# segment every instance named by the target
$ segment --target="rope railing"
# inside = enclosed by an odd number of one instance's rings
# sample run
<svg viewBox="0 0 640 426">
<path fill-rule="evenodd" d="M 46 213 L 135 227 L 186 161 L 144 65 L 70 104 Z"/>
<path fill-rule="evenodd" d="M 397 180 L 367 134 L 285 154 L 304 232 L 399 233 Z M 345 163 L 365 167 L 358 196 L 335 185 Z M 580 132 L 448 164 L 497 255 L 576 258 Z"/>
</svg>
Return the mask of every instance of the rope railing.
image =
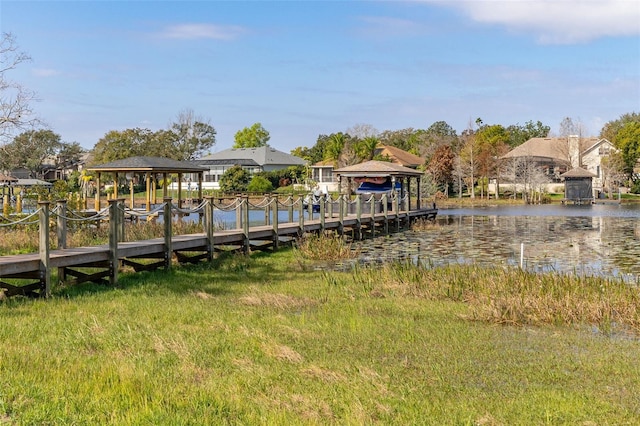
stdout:
<svg viewBox="0 0 640 426">
<path fill-rule="evenodd" d="M 5 223 L 0 223 L 0 227 L 7 227 L 19 225 L 30 225 L 38 223 L 38 219 L 32 221 L 28 221 L 34 217 L 37 218 L 40 212 L 40 209 L 37 210 L 22 218 L 17 220 L 12 221 Z M 4 220 L 11 220 L 3 216 L 0 216 Z"/>
</svg>

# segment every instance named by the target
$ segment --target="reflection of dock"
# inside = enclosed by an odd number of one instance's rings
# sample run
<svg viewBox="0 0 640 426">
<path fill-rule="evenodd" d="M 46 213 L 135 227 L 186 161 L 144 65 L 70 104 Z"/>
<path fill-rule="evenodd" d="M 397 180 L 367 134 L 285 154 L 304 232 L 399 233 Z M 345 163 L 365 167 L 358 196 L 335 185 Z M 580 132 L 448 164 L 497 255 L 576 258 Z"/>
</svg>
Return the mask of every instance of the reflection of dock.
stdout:
<svg viewBox="0 0 640 426">
<path fill-rule="evenodd" d="M 245 197 L 238 199 L 235 209 L 237 220 L 235 229 L 225 230 L 215 230 L 213 220 L 215 204 L 212 199 L 206 200 L 195 211 L 202 217 L 203 233 L 183 235 L 172 235 L 172 220 L 164 220 L 164 237 L 140 241 L 123 242 L 126 213 L 131 219 L 142 213 L 124 209 L 122 199 L 110 201 L 108 215 L 98 219 L 90 217 L 78 220 L 102 220 L 108 223 L 110 244 L 86 247 L 49 249 L 49 216 L 52 212 L 57 215 L 58 245 L 67 238 L 60 232 L 66 232 L 65 211 L 50 211 L 48 202 L 40 203 L 39 208 L 34 214 L 40 218 L 40 252 L 36 253 L 6 256 L 0 257 L 0 290 L 5 296 L 22 295 L 36 296 L 51 293 L 51 271 L 58 270 L 58 281 L 79 282 L 116 283 L 120 266 L 128 266 L 139 271 L 170 267 L 174 258 L 180 263 L 190 263 L 213 259 L 216 252 L 226 251 L 275 250 L 281 244 L 288 243 L 306 233 L 316 233 L 331 231 L 359 238 L 396 231 L 408 227 L 411 221 L 421 218 L 432 219 L 438 214 L 435 205 L 429 208 L 402 209 L 398 199 L 388 204 L 386 198 L 379 201 L 382 205 L 365 204 L 360 196 L 355 200 L 339 199 L 338 204 L 331 202 L 323 203 L 319 214 L 315 215 L 302 209 L 302 199 L 285 206 L 291 211 L 295 207 L 299 208 L 298 222 L 290 221 L 283 223 L 278 220 L 279 201 L 274 197 L 269 197 L 263 206 L 265 213 L 265 225 L 249 226 L 249 200 Z M 184 209 L 173 207 L 170 200 L 166 200 L 160 212 L 144 212 L 144 216 L 160 214 L 164 218 L 187 213 Z"/>
</svg>

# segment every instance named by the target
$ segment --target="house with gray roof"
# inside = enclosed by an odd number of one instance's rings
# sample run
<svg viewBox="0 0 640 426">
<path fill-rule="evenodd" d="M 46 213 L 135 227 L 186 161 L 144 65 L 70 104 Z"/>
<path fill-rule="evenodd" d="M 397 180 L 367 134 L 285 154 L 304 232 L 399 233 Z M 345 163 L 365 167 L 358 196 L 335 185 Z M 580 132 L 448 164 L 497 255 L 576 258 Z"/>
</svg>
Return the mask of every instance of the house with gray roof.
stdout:
<svg viewBox="0 0 640 426">
<path fill-rule="evenodd" d="M 236 165 L 240 166 L 252 174 L 264 171 L 266 172 L 285 169 L 291 166 L 303 166 L 307 164 L 304 159 L 286 153 L 269 146 L 249 148 L 232 148 L 208 155 L 193 161 L 197 165 L 205 168 L 203 179 L 203 188 L 218 189 L 220 177 L 230 168 Z"/>
</svg>

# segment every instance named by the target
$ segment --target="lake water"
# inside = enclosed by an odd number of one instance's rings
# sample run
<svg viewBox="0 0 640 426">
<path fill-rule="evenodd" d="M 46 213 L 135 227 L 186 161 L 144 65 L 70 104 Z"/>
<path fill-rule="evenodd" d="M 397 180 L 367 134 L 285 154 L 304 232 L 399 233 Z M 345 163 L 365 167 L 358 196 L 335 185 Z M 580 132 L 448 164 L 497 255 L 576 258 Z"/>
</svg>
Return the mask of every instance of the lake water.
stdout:
<svg viewBox="0 0 640 426">
<path fill-rule="evenodd" d="M 409 231 L 355 243 L 361 251 L 360 263 L 376 263 L 397 260 L 408 260 L 436 265 L 457 263 L 518 266 L 537 272 L 553 271 L 581 275 L 616 277 L 636 285 L 640 280 L 640 205 L 613 204 L 577 206 L 567 205 L 505 206 L 470 208 L 440 209 L 435 225 L 424 231 Z"/>
</svg>

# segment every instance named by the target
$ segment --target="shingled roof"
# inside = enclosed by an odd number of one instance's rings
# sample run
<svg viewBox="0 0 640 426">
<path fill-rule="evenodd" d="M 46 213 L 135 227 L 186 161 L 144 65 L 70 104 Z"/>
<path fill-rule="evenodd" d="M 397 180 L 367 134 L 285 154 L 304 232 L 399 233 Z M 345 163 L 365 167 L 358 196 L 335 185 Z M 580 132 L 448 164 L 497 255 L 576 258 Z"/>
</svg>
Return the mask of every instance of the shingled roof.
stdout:
<svg viewBox="0 0 640 426">
<path fill-rule="evenodd" d="M 421 176 L 422 172 L 398 164 L 382 161 L 373 160 L 334 170 L 334 174 L 349 177 L 374 177 L 397 176 Z"/>
<path fill-rule="evenodd" d="M 191 162 L 179 161 L 163 157 L 138 156 L 114 161 L 100 165 L 90 167 L 86 168 L 91 171 L 106 172 L 133 172 L 133 171 L 161 173 L 192 173 L 203 172 L 205 169 Z"/>
<path fill-rule="evenodd" d="M 285 153 L 269 146 L 249 148 L 231 148 L 212 154 L 203 157 L 197 160 L 199 164 L 237 164 L 243 160 L 251 160 L 261 166 L 275 165 L 280 166 L 305 165 L 306 161 L 302 158 Z M 216 163 L 211 162 L 216 160 Z"/>
<path fill-rule="evenodd" d="M 591 178 L 596 177 L 598 176 L 580 167 L 576 167 L 560 175 L 560 177 L 565 178 Z"/>
<path fill-rule="evenodd" d="M 411 168 L 415 168 L 425 163 L 425 159 L 396 147 L 395 146 L 379 144 L 376 150 L 375 154 L 383 157 L 386 156 L 394 163 L 399 164 L 403 166 Z"/>
</svg>

